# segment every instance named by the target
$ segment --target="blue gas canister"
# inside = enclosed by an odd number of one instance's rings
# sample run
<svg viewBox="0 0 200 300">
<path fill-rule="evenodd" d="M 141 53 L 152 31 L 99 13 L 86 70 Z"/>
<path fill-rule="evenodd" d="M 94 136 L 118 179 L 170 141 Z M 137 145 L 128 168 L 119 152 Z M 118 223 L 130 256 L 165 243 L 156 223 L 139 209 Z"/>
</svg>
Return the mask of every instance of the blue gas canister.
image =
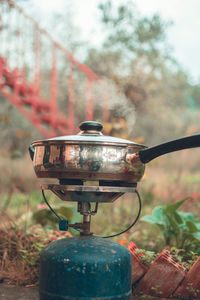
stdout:
<svg viewBox="0 0 200 300">
<path fill-rule="evenodd" d="M 95 236 L 77 236 L 79 237 L 65 238 L 51 243 L 42 250 L 40 258 L 40 300 L 70 300 L 74 299 L 81 300 L 98 300 L 102 299 L 107 300 L 131 300 L 131 254 L 126 248 L 115 242 Z"/>
</svg>

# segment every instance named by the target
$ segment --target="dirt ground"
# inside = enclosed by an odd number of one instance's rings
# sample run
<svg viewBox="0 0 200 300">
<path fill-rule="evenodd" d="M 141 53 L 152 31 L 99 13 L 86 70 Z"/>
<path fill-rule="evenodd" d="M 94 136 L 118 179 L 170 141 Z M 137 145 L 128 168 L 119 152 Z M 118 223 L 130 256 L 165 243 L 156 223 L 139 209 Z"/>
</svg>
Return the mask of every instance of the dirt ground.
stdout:
<svg viewBox="0 0 200 300">
<path fill-rule="evenodd" d="M 6 283 L 1 283 L 0 286 L 0 300 L 39 300 L 39 298 L 38 287 L 17 287 L 13 285 L 9 285 Z M 132 300 L 144 300 L 144 298 L 136 297 L 132 296 Z M 155 298 L 153 297 L 150 299 L 155 300 L 165 300 L 167 299 L 159 298 Z M 175 299 L 173 300 L 177 300 L 179 299 Z"/>
<path fill-rule="evenodd" d="M 6 283 L 1 283 L 0 286 L 0 300 L 39 300 L 39 298 L 38 287 L 27 287 L 29 288 L 21 287 L 17 287 L 13 285 L 9 285 Z"/>
</svg>

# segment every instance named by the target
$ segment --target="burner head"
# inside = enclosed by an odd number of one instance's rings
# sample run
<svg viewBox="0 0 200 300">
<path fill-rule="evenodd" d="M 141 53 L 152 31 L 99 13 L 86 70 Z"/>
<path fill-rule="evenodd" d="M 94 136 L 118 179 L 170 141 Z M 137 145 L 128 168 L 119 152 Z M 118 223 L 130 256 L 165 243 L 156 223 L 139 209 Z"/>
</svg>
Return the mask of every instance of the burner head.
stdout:
<svg viewBox="0 0 200 300">
<path fill-rule="evenodd" d="M 116 182 L 106 181 L 93 182 L 84 182 L 80 180 L 62 179 L 59 184 L 54 184 L 42 185 L 42 189 L 46 189 L 50 190 L 55 194 L 62 200 L 66 201 L 79 202 L 97 202 L 101 203 L 105 202 L 113 202 L 125 193 L 129 192 L 130 193 L 135 192 L 136 184 L 132 183 L 118 182 L 118 185 L 115 186 Z"/>
<path fill-rule="evenodd" d="M 106 182 L 108 181 L 94 182 L 75 181 L 69 180 L 63 180 L 59 182 L 63 184 L 47 184 L 42 186 L 42 193 L 45 201 L 48 206 L 55 215 L 59 218 L 60 230 L 68 230 L 68 227 L 71 227 L 79 231 L 81 235 L 85 236 L 89 236 L 93 234 L 90 230 L 91 216 L 97 213 L 99 203 L 107 203 L 115 201 L 118 198 L 125 193 L 136 193 L 138 197 L 139 203 L 139 207 L 138 214 L 133 223 L 125 230 L 121 232 L 107 237 L 113 237 L 121 234 L 127 231 L 134 226 L 138 219 L 141 211 L 141 199 L 136 189 L 136 184 L 132 183 L 127 184 L 124 182 L 118 182 L 118 186 L 114 186 L 112 181 Z M 80 214 L 83 215 L 83 222 L 79 223 L 69 224 L 67 220 L 63 219 L 63 217 L 59 216 L 49 204 L 45 196 L 44 191 L 46 189 L 50 190 L 62 200 L 67 201 L 77 202 L 77 209 Z M 91 203 L 95 203 L 95 206 L 92 207 Z"/>
</svg>

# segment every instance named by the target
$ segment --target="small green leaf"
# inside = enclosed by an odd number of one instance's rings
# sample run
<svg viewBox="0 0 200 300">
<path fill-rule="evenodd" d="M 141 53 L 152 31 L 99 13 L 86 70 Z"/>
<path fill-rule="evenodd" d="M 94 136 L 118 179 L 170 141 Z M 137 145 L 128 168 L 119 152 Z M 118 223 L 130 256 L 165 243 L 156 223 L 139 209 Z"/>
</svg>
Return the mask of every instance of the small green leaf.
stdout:
<svg viewBox="0 0 200 300">
<path fill-rule="evenodd" d="M 158 206 L 154 208 L 153 211 L 153 215 L 160 219 L 164 214 L 164 211 L 165 207 L 163 206 Z"/>
<path fill-rule="evenodd" d="M 186 225 L 191 233 L 198 232 L 199 230 L 197 226 L 196 227 L 195 223 L 188 220 L 186 220 L 185 224 L 186 222 Z"/>
<path fill-rule="evenodd" d="M 185 220 L 187 219 L 191 221 L 195 221 L 193 214 L 189 213 L 184 213 L 186 212 L 179 211 L 180 216 Z"/>
<path fill-rule="evenodd" d="M 158 223 L 158 220 L 152 215 L 146 215 L 142 217 L 141 220 L 149 223 L 156 224 Z"/>
<path fill-rule="evenodd" d="M 197 239 L 199 239 L 200 239 L 200 232 L 200 231 L 193 233 L 194 237 Z M 200 240 L 199 240 L 199 244 L 200 242 Z"/>
<path fill-rule="evenodd" d="M 175 211 L 174 214 L 173 214 L 176 221 L 179 225 L 184 223 L 184 221 L 180 214 L 178 214 L 180 213 Z"/>
<path fill-rule="evenodd" d="M 164 207 L 162 206 L 156 206 L 158 207 L 154 208 L 152 215 L 146 215 L 141 218 L 141 220 L 149 223 L 163 225 L 166 223 L 166 218 L 163 212 L 164 212 Z"/>
<path fill-rule="evenodd" d="M 184 240 L 194 241 L 198 241 L 195 236 L 195 233 L 186 233 L 186 231 L 183 235 Z"/>
<path fill-rule="evenodd" d="M 174 232 L 173 231 L 168 229 L 164 229 L 163 232 L 164 235 L 171 238 L 174 236 Z"/>
<path fill-rule="evenodd" d="M 173 204 L 170 204 L 166 206 L 165 211 L 167 214 L 170 214 L 175 212 L 186 200 L 191 199 L 190 197 L 188 197 L 184 198 L 184 199 Z"/>
<path fill-rule="evenodd" d="M 180 231 L 179 225 L 178 224 L 174 218 L 172 216 L 168 215 L 167 216 L 167 217 L 169 221 L 170 225 L 175 233 L 179 233 Z"/>
</svg>

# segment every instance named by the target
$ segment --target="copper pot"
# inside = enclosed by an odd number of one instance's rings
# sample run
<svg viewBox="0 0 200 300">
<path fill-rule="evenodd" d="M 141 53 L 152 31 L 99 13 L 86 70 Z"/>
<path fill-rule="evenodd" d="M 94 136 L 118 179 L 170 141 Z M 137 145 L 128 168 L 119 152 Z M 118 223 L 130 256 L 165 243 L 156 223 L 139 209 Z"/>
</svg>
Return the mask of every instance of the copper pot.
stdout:
<svg viewBox="0 0 200 300">
<path fill-rule="evenodd" d="M 37 177 L 43 178 L 47 178 L 91 180 L 98 180 L 130 182 L 138 182 L 143 176 L 145 168 L 145 164 L 157 157 L 170 152 L 189 148 L 200 147 L 200 134 L 193 135 L 168 142 L 149 148 L 143 145 L 127 140 L 103 135 L 102 132 L 103 127 L 100 123 L 92 121 L 88 121 L 80 124 L 80 132 L 76 135 L 72 135 L 59 137 L 43 140 L 33 142 L 29 148 L 30 154 L 33 161 L 34 169 Z"/>
</svg>

